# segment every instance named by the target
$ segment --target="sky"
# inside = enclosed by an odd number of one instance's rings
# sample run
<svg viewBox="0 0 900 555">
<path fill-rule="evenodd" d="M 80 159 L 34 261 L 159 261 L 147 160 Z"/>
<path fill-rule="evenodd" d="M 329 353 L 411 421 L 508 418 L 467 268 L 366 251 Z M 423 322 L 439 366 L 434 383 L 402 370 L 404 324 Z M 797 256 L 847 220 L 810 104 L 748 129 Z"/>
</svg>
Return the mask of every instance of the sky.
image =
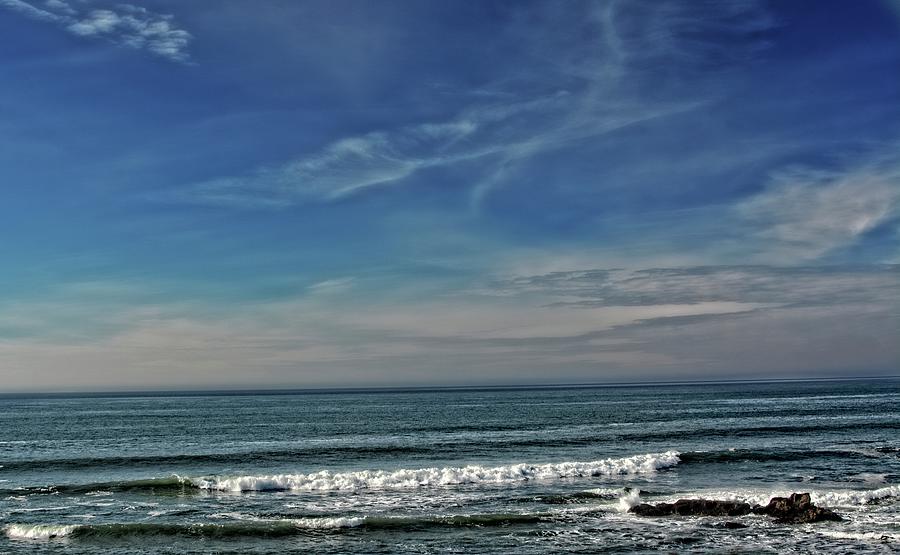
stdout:
<svg viewBox="0 0 900 555">
<path fill-rule="evenodd" d="M 535 384 L 900 375 L 900 1 L 487 1 L 224 0 L 210 1 L 0 0 L 0 391 Z"/>
</svg>

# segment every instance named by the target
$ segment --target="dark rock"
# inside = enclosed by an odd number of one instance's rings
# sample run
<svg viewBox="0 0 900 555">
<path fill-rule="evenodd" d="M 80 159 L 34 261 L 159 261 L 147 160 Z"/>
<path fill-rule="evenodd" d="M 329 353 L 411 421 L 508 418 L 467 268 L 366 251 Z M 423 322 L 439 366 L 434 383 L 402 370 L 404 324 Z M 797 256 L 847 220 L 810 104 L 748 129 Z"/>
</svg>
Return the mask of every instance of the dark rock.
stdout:
<svg viewBox="0 0 900 555">
<path fill-rule="evenodd" d="M 731 501 L 720 501 L 699 499 L 697 500 L 680 500 L 675 503 L 675 510 L 677 514 L 685 516 L 689 515 L 694 516 L 741 516 L 749 514 L 752 509 L 750 505 L 746 503 Z"/>
<path fill-rule="evenodd" d="M 795 493 L 787 497 L 773 497 L 765 507 L 754 507 L 754 513 L 775 517 L 777 523 L 809 523 L 823 521 L 841 521 L 841 517 L 832 511 L 812 504 L 809 493 Z"/>
<path fill-rule="evenodd" d="M 629 509 L 629 512 L 642 516 L 650 517 L 669 516 L 674 514 L 674 504 L 668 503 L 662 503 L 655 505 L 643 503 L 635 506 Z"/>
<path fill-rule="evenodd" d="M 841 517 L 832 511 L 812 504 L 809 493 L 796 493 L 787 498 L 781 497 L 772 498 L 768 505 L 751 507 L 749 504 L 735 501 L 722 501 L 702 499 L 682 499 L 674 503 L 642 504 L 632 507 L 629 512 L 645 517 L 682 516 L 725 516 L 729 517 L 742 516 L 752 513 L 773 516 L 779 524 L 809 523 L 823 521 L 841 521 Z M 745 527 L 737 522 L 727 522 L 724 527 L 731 528 Z"/>
<path fill-rule="evenodd" d="M 738 529 L 747 528 L 747 525 L 742 523 L 730 521 L 727 521 L 722 524 L 722 528 L 729 529 Z"/>
<path fill-rule="evenodd" d="M 683 499 L 672 503 L 661 503 L 656 505 L 642 504 L 631 508 L 630 512 L 643 516 L 653 517 L 674 515 L 687 516 L 741 516 L 749 514 L 752 509 L 750 504 L 732 501 L 723 501 L 700 499 Z"/>
</svg>

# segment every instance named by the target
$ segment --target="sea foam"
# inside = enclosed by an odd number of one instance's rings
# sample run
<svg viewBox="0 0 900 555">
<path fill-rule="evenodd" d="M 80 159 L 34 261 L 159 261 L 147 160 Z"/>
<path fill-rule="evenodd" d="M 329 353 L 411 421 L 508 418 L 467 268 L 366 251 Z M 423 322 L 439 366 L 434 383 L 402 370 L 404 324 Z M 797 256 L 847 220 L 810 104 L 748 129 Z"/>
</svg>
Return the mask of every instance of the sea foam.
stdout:
<svg viewBox="0 0 900 555">
<path fill-rule="evenodd" d="M 864 505 L 888 498 L 900 497 L 900 486 L 895 485 L 876 489 L 862 490 L 807 490 L 810 494 L 812 503 L 829 507 L 851 507 Z M 777 491 L 753 490 L 733 490 L 731 491 L 699 491 L 694 493 L 677 495 L 666 497 L 662 501 L 672 502 L 678 499 L 695 499 L 699 498 L 746 502 L 752 504 L 765 505 L 774 497 L 787 497 L 799 490 L 781 490 Z"/>
<path fill-rule="evenodd" d="M 319 529 L 324 530 L 328 529 L 351 528 L 358 527 L 365 523 L 366 517 L 313 517 L 311 518 L 301 518 L 292 520 L 293 524 L 299 528 L 315 530 Z"/>
<path fill-rule="evenodd" d="M 871 490 L 830 491 L 822 492 L 812 492 L 812 498 L 813 502 L 831 506 L 844 506 L 863 505 L 875 501 L 887 498 L 896 497 L 900 497 L 900 486 L 895 485 Z"/>
<path fill-rule="evenodd" d="M 63 537 L 70 535 L 78 527 L 75 525 L 41 525 L 13 524 L 5 527 L 5 532 L 8 537 L 15 539 L 47 539 Z"/>
<path fill-rule="evenodd" d="M 236 492 L 249 491 L 354 491 L 364 489 L 393 489 L 446 486 L 483 483 L 492 484 L 512 483 L 533 480 L 551 480 L 563 478 L 644 474 L 651 474 L 660 469 L 671 467 L 679 463 L 678 451 L 669 451 L 664 453 L 638 455 L 622 458 L 612 458 L 587 462 L 566 462 L 539 464 L 519 464 L 491 467 L 476 465 L 460 467 L 384 470 L 370 470 L 351 472 L 337 472 L 323 471 L 307 474 L 290 474 L 258 476 L 210 477 L 192 479 L 191 483 L 199 489 Z"/>
<path fill-rule="evenodd" d="M 821 535 L 836 539 L 864 541 L 867 542 L 875 542 L 892 543 L 898 541 L 898 537 L 881 531 L 859 532 L 847 532 L 831 530 L 816 530 Z"/>
</svg>

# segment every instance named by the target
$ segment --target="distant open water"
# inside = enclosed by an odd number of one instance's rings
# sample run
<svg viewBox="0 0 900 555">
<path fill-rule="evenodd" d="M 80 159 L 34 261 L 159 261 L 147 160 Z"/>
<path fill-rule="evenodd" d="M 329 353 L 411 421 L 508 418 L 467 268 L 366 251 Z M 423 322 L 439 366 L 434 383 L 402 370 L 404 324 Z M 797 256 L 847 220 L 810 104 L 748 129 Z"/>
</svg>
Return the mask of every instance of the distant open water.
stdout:
<svg viewBox="0 0 900 555">
<path fill-rule="evenodd" d="M 900 548 L 900 381 L 860 381 L 549 389 L 116 397 L 0 398 L 0 553 L 515 553 L 643 551 L 891 553 Z M 762 516 L 742 517 L 748 528 L 725 529 L 720 518 L 641 518 L 624 512 L 635 503 L 702 497 L 765 503 L 772 495 L 810 491 L 815 502 L 841 513 L 846 521 L 797 526 L 779 525 Z"/>
</svg>

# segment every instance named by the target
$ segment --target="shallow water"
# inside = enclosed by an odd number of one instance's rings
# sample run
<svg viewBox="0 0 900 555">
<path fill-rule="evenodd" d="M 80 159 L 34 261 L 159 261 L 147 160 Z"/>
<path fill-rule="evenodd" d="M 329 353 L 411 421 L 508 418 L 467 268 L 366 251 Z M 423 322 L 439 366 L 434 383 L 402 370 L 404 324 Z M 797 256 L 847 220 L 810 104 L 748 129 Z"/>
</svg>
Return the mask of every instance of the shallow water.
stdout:
<svg viewBox="0 0 900 555">
<path fill-rule="evenodd" d="M 379 553 L 521 553 L 623 551 L 773 552 L 786 549 L 823 552 L 895 552 L 900 547 L 900 385 L 897 380 L 634 387 L 394 392 L 0 398 L 0 553 Z M 725 518 L 640 518 L 625 512 L 631 504 L 700 496 L 765 503 L 772 495 L 811 491 L 815 501 L 847 517 L 844 522 L 798 526 L 776 525 L 764 516 L 743 517 L 747 529 L 724 529 Z"/>
</svg>

